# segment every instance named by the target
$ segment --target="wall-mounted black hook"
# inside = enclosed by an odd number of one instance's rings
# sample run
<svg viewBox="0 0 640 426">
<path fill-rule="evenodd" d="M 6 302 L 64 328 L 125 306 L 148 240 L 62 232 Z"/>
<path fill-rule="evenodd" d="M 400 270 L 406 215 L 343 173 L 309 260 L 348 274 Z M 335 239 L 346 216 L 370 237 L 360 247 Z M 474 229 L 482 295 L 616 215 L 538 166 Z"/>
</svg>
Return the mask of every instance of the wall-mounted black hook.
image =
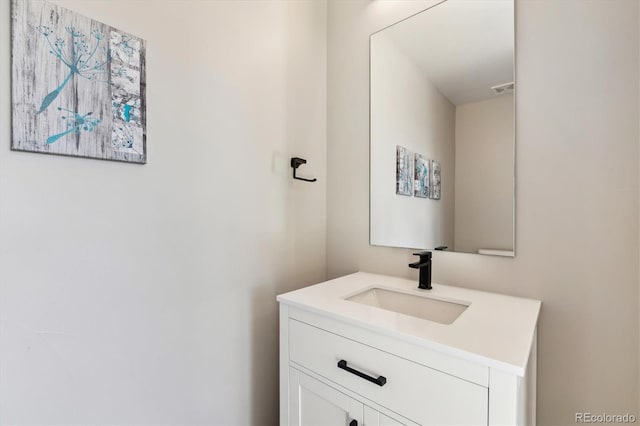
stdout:
<svg viewBox="0 0 640 426">
<path fill-rule="evenodd" d="M 307 160 L 297 157 L 292 157 L 290 163 L 293 170 L 293 178 L 295 179 L 304 181 L 309 182 L 315 182 L 318 180 L 314 178 L 313 179 L 309 179 L 298 177 L 296 175 L 296 171 L 299 166 L 307 163 Z"/>
</svg>

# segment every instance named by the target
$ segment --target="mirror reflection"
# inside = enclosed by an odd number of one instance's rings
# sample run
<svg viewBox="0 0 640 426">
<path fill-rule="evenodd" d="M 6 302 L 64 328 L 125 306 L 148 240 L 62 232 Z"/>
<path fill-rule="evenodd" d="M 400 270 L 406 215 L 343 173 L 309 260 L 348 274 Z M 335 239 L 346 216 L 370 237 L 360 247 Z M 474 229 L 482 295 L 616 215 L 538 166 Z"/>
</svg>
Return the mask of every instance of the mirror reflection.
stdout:
<svg viewBox="0 0 640 426">
<path fill-rule="evenodd" d="M 370 65 L 370 244 L 375 245 L 424 249 L 443 249 L 451 251 L 509 256 L 514 256 L 514 0 L 447 0 L 370 36 Z"/>
</svg>

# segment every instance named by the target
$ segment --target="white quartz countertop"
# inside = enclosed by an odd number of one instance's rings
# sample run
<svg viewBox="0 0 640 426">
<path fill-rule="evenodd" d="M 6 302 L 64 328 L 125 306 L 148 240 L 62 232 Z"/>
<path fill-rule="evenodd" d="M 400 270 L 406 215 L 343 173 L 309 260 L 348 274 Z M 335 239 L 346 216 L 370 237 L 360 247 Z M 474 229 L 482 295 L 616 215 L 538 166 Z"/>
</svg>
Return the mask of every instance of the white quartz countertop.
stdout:
<svg viewBox="0 0 640 426">
<path fill-rule="evenodd" d="M 523 376 L 526 368 L 541 305 L 540 301 L 432 283 L 433 290 L 419 290 L 416 281 L 387 276 L 359 272 L 277 296 L 278 302 L 304 309 L 413 343 L 508 372 Z M 453 323 L 447 325 L 345 300 L 360 291 L 373 287 L 399 290 L 432 297 L 466 302 L 470 305 Z"/>
</svg>

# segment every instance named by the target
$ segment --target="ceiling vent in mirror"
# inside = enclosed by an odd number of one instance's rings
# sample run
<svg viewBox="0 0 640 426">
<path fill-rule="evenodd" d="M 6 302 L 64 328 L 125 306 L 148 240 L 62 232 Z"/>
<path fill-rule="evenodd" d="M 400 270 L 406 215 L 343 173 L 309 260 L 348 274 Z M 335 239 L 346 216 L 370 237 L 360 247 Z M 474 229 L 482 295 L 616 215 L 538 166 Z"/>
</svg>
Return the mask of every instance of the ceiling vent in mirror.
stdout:
<svg viewBox="0 0 640 426">
<path fill-rule="evenodd" d="M 515 82 L 508 82 L 510 83 L 499 84 L 501 85 L 492 86 L 491 89 L 495 94 L 499 95 L 513 92 L 515 86 Z"/>
</svg>

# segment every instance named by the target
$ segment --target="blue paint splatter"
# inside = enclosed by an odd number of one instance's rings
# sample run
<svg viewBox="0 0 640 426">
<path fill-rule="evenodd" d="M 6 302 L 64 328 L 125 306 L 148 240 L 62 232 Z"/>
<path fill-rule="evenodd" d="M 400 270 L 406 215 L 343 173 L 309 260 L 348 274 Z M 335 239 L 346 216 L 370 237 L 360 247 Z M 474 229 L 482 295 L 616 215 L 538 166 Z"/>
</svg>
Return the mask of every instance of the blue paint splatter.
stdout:
<svg viewBox="0 0 640 426">
<path fill-rule="evenodd" d="M 65 111 L 69 112 L 73 115 L 72 117 L 62 116 L 61 119 L 66 120 L 67 130 L 58 134 L 53 135 L 47 138 L 46 143 L 49 144 L 53 143 L 65 136 L 72 133 L 79 133 L 82 131 L 92 132 L 102 120 L 92 117 L 93 112 L 88 112 L 87 114 L 81 115 L 71 110 L 59 107 L 57 108 L 59 111 Z"/>
<path fill-rule="evenodd" d="M 130 122 L 131 118 L 131 114 L 132 106 L 128 104 L 125 104 L 123 107 L 123 112 L 124 118 L 126 122 Z"/>
</svg>

